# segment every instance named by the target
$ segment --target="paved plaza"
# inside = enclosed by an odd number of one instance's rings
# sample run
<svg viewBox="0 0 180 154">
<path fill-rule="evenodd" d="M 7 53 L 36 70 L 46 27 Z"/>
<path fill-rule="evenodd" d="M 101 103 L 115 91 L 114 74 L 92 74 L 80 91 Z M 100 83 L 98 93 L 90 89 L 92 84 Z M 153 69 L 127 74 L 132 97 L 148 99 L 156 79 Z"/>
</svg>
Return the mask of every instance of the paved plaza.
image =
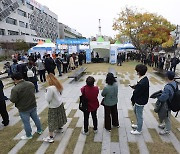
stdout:
<svg viewBox="0 0 180 154">
<path fill-rule="evenodd" d="M 28 154 L 34 153 L 39 154 L 49 154 L 53 153 L 58 154 L 82 154 L 80 153 L 87 154 L 130 154 L 128 153 L 137 154 L 137 153 L 144 154 L 158 154 L 162 153 L 164 154 L 169 153 L 173 154 L 180 153 L 180 114 L 178 118 L 172 117 L 172 133 L 168 136 L 161 136 L 157 133 L 159 132 L 157 115 L 153 112 L 154 104 L 156 100 L 150 99 L 144 110 L 144 122 L 142 135 L 136 136 L 130 134 L 131 128 L 131 123 L 134 121 L 133 110 L 130 99 L 133 91 L 128 85 L 136 82 L 138 78 L 134 70 L 135 64 L 134 62 L 126 62 L 122 67 L 108 64 L 84 64 L 84 66 L 88 68 L 86 74 L 78 81 L 72 81 L 72 79 L 67 78 L 66 74 L 61 77 L 58 77 L 63 84 L 64 88 L 63 95 L 63 100 L 68 120 L 67 124 L 63 128 L 64 133 L 57 133 L 55 136 L 55 142 L 50 144 L 42 141 L 44 137 L 48 136 L 47 119 L 47 105 L 44 96 L 45 87 L 46 85 L 39 83 L 39 87 L 40 91 L 36 94 L 38 112 L 44 130 L 42 135 L 37 135 L 34 124 L 32 121 L 33 131 L 33 139 L 29 140 L 20 140 L 20 137 L 25 133 L 22 126 L 18 112 L 14 105 L 9 101 L 7 101 L 7 107 L 10 117 L 10 125 L 6 127 L 0 126 L 0 154 L 7 154 L 5 153 L 13 154 L 17 153 Z M 85 84 L 85 80 L 88 75 L 92 75 L 96 80 L 96 84 L 100 87 L 99 101 L 102 100 L 101 92 L 103 87 L 105 86 L 105 78 L 109 67 L 115 68 L 117 75 L 117 81 L 119 90 L 118 97 L 118 111 L 120 126 L 120 128 L 113 128 L 110 133 L 105 130 L 103 126 L 104 120 L 104 113 L 103 106 L 100 106 L 98 110 L 98 133 L 94 135 L 92 128 L 93 126 L 91 116 L 90 119 L 90 135 L 86 136 L 81 134 L 83 127 L 83 114 L 78 108 L 78 101 L 80 94 L 80 88 Z M 166 82 L 160 77 L 151 70 L 150 68 L 147 75 L 150 81 L 150 94 L 163 88 Z M 7 83 L 11 81 L 6 79 L 2 82 L 7 84 L 4 93 L 9 97 L 13 85 Z M 103 69 L 91 71 L 100 65 Z M 180 71 L 179 66 L 178 67 L 178 71 Z"/>
</svg>

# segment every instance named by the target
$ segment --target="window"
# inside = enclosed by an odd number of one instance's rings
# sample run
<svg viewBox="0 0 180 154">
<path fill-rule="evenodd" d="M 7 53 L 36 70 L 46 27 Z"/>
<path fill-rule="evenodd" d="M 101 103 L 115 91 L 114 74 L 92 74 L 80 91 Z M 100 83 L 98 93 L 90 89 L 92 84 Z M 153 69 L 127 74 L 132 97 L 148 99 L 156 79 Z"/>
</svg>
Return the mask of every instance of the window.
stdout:
<svg viewBox="0 0 180 154">
<path fill-rule="evenodd" d="M 24 0 L 18 0 L 19 5 L 20 4 L 24 4 Z"/>
<path fill-rule="evenodd" d="M 26 28 L 28 28 L 28 23 L 26 23 Z"/>
<path fill-rule="evenodd" d="M 5 29 L 0 29 L 0 35 L 5 35 Z"/>
<path fill-rule="evenodd" d="M 24 27 L 25 29 L 25 23 L 21 21 L 19 21 L 19 25 L 20 27 Z"/>
<path fill-rule="evenodd" d="M 17 11 L 19 15 L 26 17 L 27 17 L 26 12 L 23 11 L 19 9 Z"/>
<path fill-rule="evenodd" d="M 21 35 L 25 35 L 25 33 L 21 32 Z"/>
<path fill-rule="evenodd" d="M 27 8 L 32 9 L 30 10 L 34 10 L 34 8 L 31 4 L 27 3 L 25 4 L 27 4 Z"/>
<path fill-rule="evenodd" d="M 13 24 L 13 25 L 17 25 L 17 20 L 12 18 L 7 17 L 9 18 L 6 19 L 6 23 Z"/>
<path fill-rule="evenodd" d="M 19 32 L 15 31 L 8 30 L 8 35 L 19 35 Z"/>
</svg>

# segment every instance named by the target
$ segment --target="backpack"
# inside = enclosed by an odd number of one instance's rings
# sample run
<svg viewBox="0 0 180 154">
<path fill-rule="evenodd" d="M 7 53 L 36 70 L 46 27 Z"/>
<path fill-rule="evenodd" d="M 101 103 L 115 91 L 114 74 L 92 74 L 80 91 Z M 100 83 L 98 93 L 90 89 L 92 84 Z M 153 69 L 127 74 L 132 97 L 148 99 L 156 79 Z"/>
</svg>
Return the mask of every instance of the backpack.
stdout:
<svg viewBox="0 0 180 154">
<path fill-rule="evenodd" d="M 178 84 L 176 90 L 175 87 L 171 84 L 167 84 L 171 86 L 174 92 L 173 98 L 172 99 L 168 104 L 169 108 L 174 112 L 177 112 L 175 117 L 177 117 L 178 113 L 180 110 L 180 90 L 178 88 Z"/>
<path fill-rule="evenodd" d="M 33 66 L 30 70 L 28 67 L 27 76 L 29 78 L 34 77 L 34 72 L 32 70 Z"/>
</svg>

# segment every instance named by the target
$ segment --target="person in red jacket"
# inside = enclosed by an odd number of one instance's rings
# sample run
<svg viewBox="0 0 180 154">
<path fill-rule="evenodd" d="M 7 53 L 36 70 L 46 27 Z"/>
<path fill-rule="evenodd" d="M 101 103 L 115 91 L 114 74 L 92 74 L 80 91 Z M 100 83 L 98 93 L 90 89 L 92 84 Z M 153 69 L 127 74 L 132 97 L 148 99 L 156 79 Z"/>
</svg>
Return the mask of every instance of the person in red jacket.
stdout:
<svg viewBox="0 0 180 154">
<path fill-rule="evenodd" d="M 94 86 L 95 79 L 91 76 L 87 77 L 86 81 L 86 85 L 81 88 L 81 91 L 83 95 L 87 98 L 88 102 L 88 111 L 82 113 L 84 113 L 84 132 L 83 130 L 82 134 L 87 135 L 89 135 L 88 129 L 89 123 L 89 116 L 90 112 L 93 120 L 94 132 L 95 133 L 97 133 L 98 129 L 97 131 L 97 122 L 98 124 L 97 117 L 97 110 L 99 106 L 98 96 L 99 92 L 99 90 L 97 86 Z"/>
</svg>

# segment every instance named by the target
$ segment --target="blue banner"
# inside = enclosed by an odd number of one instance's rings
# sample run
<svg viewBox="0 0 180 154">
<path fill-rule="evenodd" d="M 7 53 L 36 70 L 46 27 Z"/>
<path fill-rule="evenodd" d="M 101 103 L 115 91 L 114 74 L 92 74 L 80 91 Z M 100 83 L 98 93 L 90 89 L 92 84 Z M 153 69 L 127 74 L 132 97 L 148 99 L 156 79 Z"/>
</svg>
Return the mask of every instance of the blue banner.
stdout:
<svg viewBox="0 0 180 154">
<path fill-rule="evenodd" d="M 87 45 L 91 42 L 90 41 L 89 39 L 57 39 L 56 42 L 56 44 L 61 44 L 74 45 L 84 45 L 82 44 Z"/>
<path fill-rule="evenodd" d="M 90 49 L 86 49 L 86 63 L 91 63 L 91 50 Z"/>
</svg>

